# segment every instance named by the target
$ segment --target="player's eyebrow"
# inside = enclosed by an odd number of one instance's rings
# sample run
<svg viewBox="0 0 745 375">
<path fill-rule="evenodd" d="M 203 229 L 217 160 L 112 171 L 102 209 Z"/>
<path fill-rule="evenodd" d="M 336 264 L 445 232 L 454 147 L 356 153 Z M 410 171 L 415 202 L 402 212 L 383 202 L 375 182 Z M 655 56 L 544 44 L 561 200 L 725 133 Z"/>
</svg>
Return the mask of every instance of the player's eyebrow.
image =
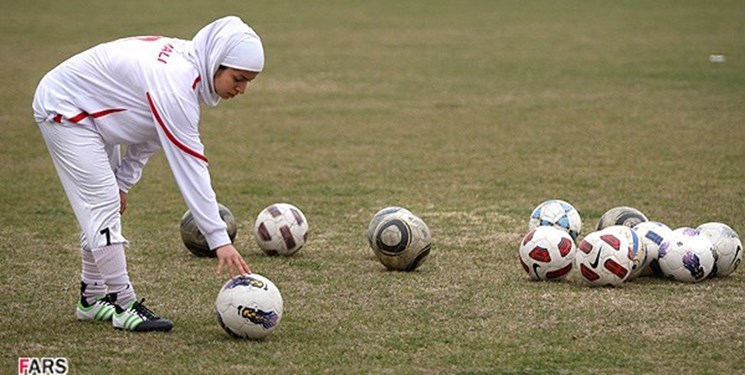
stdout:
<svg viewBox="0 0 745 375">
<path fill-rule="evenodd" d="M 237 76 L 240 80 L 247 81 L 251 82 L 250 81 L 252 80 L 251 77 L 249 77 L 245 75 L 242 73 L 238 73 Z"/>
</svg>

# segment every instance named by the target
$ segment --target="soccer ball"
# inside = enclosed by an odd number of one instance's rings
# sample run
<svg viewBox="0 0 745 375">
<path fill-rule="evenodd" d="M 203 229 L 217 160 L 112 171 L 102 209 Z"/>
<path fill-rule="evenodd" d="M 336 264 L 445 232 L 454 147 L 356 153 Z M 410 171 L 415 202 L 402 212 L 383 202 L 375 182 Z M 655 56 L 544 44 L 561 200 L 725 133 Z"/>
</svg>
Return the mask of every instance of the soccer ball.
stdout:
<svg viewBox="0 0 745 375">
<path fill-rule="evenodd" d="M 629 241 L 626 236 L 617 234 L 613 231 L 602 230 L 593 232 L 584 237 L 578 247 L 575 257 L 575 263 L 580 272 L 581 279 L 590 286 L 617 286 L 623 283 L 629 276 L 633 267 L 634 255 Z"/>
<path fill-rule="evenodd" d="M 411 212 L 406 209 L 401 207 L 395 206 L 390 206 L 382 209 L 375 213 L 370 222 L 367 229 L 366 236 L 368 243 L 372 248 L 373 244 L 373 237 L 374 231 L 377 227 L 384 217 L 390 214 L 401 211 L 409 213 Z"/>
<path fill-rule="evenodd" d="M 658 250 L 665 238 L 671 235 L 672 231 L 668 226 L 660 222 L 654 221 L 648 221 L 644 222 L 641 222 L 633 227 L 643 242 L 647 253 L 647 263 L 643 266 L 642 275 L 647 275 L 662 276 L 663 274 L 659 266 L 658 259 Z"/>
<path fill-rule="evenodd" d="M 552 226 L 538 226 L 527 234 L 523 239 L 519 248 L 519 255 L 522 266 L 532 280 L 559 280 L 565 278 L 572 268 L 575 256 L 576 246 L 574 242 L 568 233 Z"/>
<path fill-rule="evenodd" d="M 181 238 L 186 248 L 196 256 L 205 257 L 216 257 L 216 253 L 210 249 L 206 239 L 199 229 L 190 210 L 187 210 L 182 217 L 180 224 L 180 230 Z M 232 243 L 237 235 L 237 223 L 231 211 L 225 206 L 218 203 L 219 213 L 220 217 L 227 225 L 227 232 Z"/>
<path fill-rule="evenodd" d="M 545 201 L 536 207 L 531 214 L 529 221 L 528 229 L 531 230 L 539 226 L 553 226 L 561 229 L 567 232 L 575 242 L 581 231 L 582 223 L 579 212 L 569 203 L 562 200 L 555 199 Z"/>
<path fill-rule="evenodd" d="M 639 223 L 642 222 L 648 221 L 647 216 L 637 209 L 632 207 L 620 206 L 611 209 L 604 213 L 599 220 L 596 226 L 596 230 L 601 230 L 614 225 L 624 225 L 629 227 L 633 227 Z"/>
<path fill-rule="evenodd" d="M 309 228 L 308 222 L 300 209 L 293 205 L 286 203 L 277 203 L 267 207 L 260 212 L 255 222 L 254 229 L 254 236 L 258 245 L 267 255 L 274 256 L 278 255 L 287 256 L 292 255 L 302 248 L 307 240 Z"/>
<path fill-rule="evenodd" d="M 661 269 L 665 276 L 679 281 L 695 283 L 704 280 L 711 272 L 715 264 L 714 248 L 712 242 L 706 235 L 702 234 L 696 229 L 686 227 L 673 230 L 671 235 L 661 244 L 658 251 L 659 255 L 659 264 Z"/>
<path fill-rule="evenodd" d="M 716 259 L 715 266 L 711 276 L 727 276 L 736 270 L 742 258 L 742 243 L 736 232 L 726 224 L 717 222 L 710 222 L 701 225 L 697 228 L 700 232 L 708 237 L 712 243 L 715 251 Z"/>
<path fill-rule="evenodd" d="M 605 230 L 613 232 L 621 236 L 625 236 L 629 242 L 633 255 L 633 265 L 627 281 L 636 278 L 642 273 L 643 269 L 648 263 L 647 258 L 648 260 L 647 252 L 643 241 L 635 230 L 625 225 L 615 225 L 607 228 Z"/>
<path fill-rule="evenodd" d="M 413 271 L 427 258 L 431 250 L 431 233 L 425 222 L 408 210 L 402 209 L 387 215 L 383 216 L 373 232 L 371 244 L 371 248 L 380 262 L 389 270 L 406 271 Z"/>
<path fill-rule="evenodd" d="M 231 279 L 223 286 L 218 294 L 215 304 L 216 317 L 221 327 L 231 336 L 237 338 L 244 338 L 256 340 L 265 338 L 278 326 L 283 314 L 283 301 L 280 291 L 270 280 L 258 274 L 246 274 Z"/>
</svg>

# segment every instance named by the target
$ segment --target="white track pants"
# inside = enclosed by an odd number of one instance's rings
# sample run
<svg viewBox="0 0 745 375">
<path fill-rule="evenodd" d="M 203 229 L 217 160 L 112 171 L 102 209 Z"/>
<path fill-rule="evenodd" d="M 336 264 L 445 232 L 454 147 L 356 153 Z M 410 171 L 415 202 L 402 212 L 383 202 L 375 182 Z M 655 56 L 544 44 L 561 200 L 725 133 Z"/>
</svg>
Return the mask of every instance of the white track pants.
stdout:
<svg viewBox="0 0 745 375">
<path fill-rule="evenodd" d="M 38 124 L 46 143 L 54 165 L 81 229 L 81 248 L 86 249 L 95 249 L 114 244 L 129 244 L 121 233 L 120 196 L 114 170 L 121 161 L 119 146 L 106 146 L 99 134 L 88 125 L 68 123 L 43 122 Z"/>
</svg>

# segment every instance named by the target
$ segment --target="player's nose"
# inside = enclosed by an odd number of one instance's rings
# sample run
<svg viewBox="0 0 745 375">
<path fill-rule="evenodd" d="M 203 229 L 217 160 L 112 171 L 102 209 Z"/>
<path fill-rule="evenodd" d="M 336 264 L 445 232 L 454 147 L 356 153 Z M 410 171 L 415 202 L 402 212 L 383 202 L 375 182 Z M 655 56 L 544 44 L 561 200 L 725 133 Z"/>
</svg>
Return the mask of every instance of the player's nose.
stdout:
<svg viewBox="0 0 745 375">
<path fill-rule="evenodd" d="M 244 94 L 247 89 L 247 83 L 241 83 L 236 86 L 236 91 L 240 94 Z"/>
</svg>

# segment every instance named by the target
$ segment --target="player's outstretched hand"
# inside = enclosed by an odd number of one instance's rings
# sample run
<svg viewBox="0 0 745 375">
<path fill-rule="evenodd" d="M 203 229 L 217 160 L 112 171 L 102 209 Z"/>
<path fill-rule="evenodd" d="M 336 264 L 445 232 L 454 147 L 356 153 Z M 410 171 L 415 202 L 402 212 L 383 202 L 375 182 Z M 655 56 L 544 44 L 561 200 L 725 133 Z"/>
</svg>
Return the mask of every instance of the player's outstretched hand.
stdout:
<svg viewBox="0 0 745 375">
<path fill-rule="evenodd" d="M 220 247 L 216 249 L 216 254 L 218 259 L 217 274 L 219 275 L 223 267 L 225 267 L 232 278 L 238 275 L 247 274 L 251 273 L 250 268 L 241 255 L 231 243 Z"/>
</svg>

